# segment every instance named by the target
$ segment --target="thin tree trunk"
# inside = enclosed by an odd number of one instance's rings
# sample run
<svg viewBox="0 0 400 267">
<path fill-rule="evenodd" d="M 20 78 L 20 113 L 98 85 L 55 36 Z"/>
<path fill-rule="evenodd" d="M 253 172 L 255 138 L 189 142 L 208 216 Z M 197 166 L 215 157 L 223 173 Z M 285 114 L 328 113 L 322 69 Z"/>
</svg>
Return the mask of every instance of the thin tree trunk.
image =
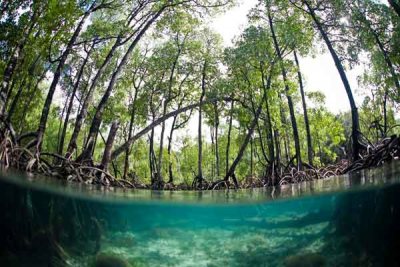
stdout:
<svg viewBox="0 0 400 267">
<path fill-rule="evenodd" d="M 387 99 L 388 95 L 387 90 L 385 90 L 383 104 L 383 112 L 384 126 L 383 135 L 381 136 L 382 138 L 387 136 L 388 132 L 388 128 L 387 113 Z"/>
<path fill-rule="evenodd" d="M 341 62 L 335 50 L 334 49 L 332 44 L 319 19 L 310 5 L 307 0 L 302 0 L 306 6 L 309 12 L 308 12 L 312 18 L 322 37 L 328 48 L 333 59 L 340 76 L 348 97 L 350 105 L 352 117 L 352 150 L 352 157 L 354 161 L 360 158 L 359 152 L 360 154 L 359 134 L 360 136 L 359 123 L 359 116 L 358 111 L 353 95 L 350 84 L 347 78 L 345 71 Z"/>
<path fill-rule="evenodd" d="M 264 99 L 266 98 L 266 94 L 267 90 L 264 90 L 262 99 L 257 109 L 254 114 L 254 118 L 250 125 L 249 129 L 248 127 L 248 132 L 242 145 L 239 150 L 239 153 L 230 167 L 224 178 L 225 181 L 228 181 L 231 176 L 234 179 L 235 187 L 239 187 L 234 173 L 236 168 L 243 156 L 243 155 L 252 135 L 257 124 L 258 119 L 261 113 Z M 270 78 L 269 76 L 268 81 L 266 87 L 270 89 L 271 83 L 271 77 Z"/>
<path fill-rule="evenodd" d="M 281 168 L 281 154 L 280 133 L 278 129 L 274 130 L 275 145 L 276 157 L 276 168 L 279 172 L 280 174 Z"/>
<path fill-rule="evenodd" d="M 219 172 L 220 167 L 219 150 L 218 137 L 219 125 L 219 121 L 218 108 L 217 103 L 214 103 L 215 127 L 215 137 L 214 135 L 215 141 L 215 161 L 216 167 L 215 165 L 216 171 L 216 176 L 219 177 L 220 175 L 220 170 Z"/>
<path fill-rule="evenodd" d="M 170 112 L 164 116 L 155 120 L 140 131 L 135 134 L 130 140 L 128 140 L 113 151 L 112 156 L 113 160 L 126 150 L 127 147 L 131 145 L 137 140 L 157 126 L 163 122 L 174 116 L 199 107 L 204 105 L 207 104 L 213 103 L 217 101 L 230 101 L 234 100 L 230 97 L 222 97 L 220 98 L 216 98 L 205 100 L 201 103 L 195 103 L 175 110 L 171 112 Z"/>
<path fill-rule="evenodd" d="M 165 120 L 161 125 L 161 129 L 160 140 L 158 157 L 157 172 L 157 176 L 156 178 L 158 183 L 161 184 L 163 181 L 162 169 L 163 159 L 163 148 L 164 144 L 165 126 Z M 166 116 L 165 115 L 167 111 L 168 100 L 166 99 L 164 100 L 162 116 Z"/>
<path fill-rule="evenodd" d="M 149 162 L 150 168 L 151 184 L 153 185 L 155 182 L 155 177 L 154 154 L 154 127 L 151 131 L 150 135 L 149 144 Z"/>
<path fill-rule="evenodd" d="M 66 61 L 70 53 L 75 42 L 79 35 L 86 20 L 89 16 L 91 12 L 85 12 L 83 16 L 79 22 L 74 32 L 67 45 L 67 46 L 60 59 L 51 84 L 43 107 L 39 124 L 37 132 L 37 136 L 36 153 L 40 153 L 41 145 L 43 140 L 43 136 L 45 131 L 48 117 L 50 110 L 50 106 L 51 106 L 54 93 L 59 80 Z"/>
<path fill-rule="evenodd" d="M 210 131 L 211 149 L 211 153 L 215 158 L 215 128 L 212 126 L 210 126 Z M 210 176 L 212 180 L 215 176 L 215 160 L 211 160 Z M 205 162 L 208 164 L 209 161 Z"/>
<path fill-rule="evenodd" d="M 308 163 L 312 166 L 313 164 L 313 155 L 312 144 L 310 126 L 308 116 L 307 106 L 305 96 L 304 88 L 301 70 L 300 71 L 300 66 L 296 51 L 297 50 L 294 50 L 294 54 L 295 62 L 297 67 L 299 86 L 301 95 L 303 111 L 305 125 L 307 138 Z"/>
<path fill-rule="evenodd" d="M 149 144 L 149 163 L 150 167 L 151 183 L 152 186 L 157 186 L 156 182 L 157 176 L 156 159 L 154 149 L 154 138 L 155 132 L 153 127 L 151 130 Z M 152 122 L 154 123 L 156 115 L 156 113 L 153 101 L 154 91 L 152 91 L 150 97 L 150 109 L 152 118 Z"/>
<path fill-rule="evenodd" d="M 261 70 L 262 82 L 264 94 L 264 99 L 263 99 L 265 103 L 267 115 L 267 135 L 269 152 L 270 164 L 270 171 L 266 174 L 270 173 L 272 177 L 272 180 L 274 180 L 275 164 L 276 166 L 275 159 L 274 143 L 273 136 L 272 122 L 271 118 L 270 109 L 268 98 L 268 94 L 267 91 L 270 90 L 271 80 L 272 75 L 270 74 L 268 78 L 267 83 L 265 83 L 265 77 L 263 68 L 263 64 L 262 63 L 260 64 Z"/>
<path fill-rule="evenodd" d="M 286 117 L 282 103 L 282 98 L 280 93 L 279 95 L 279 100 L 280 98 L 279 104 L 280 112 L 281 122 L 283 126 L 283 131 L 282 136 L 283 142 L 284 156 L 282 160 L 286 159 L 286 162 L 289 162 L 290 154 L 290 152 L 288 146 L 288 137 L 287 124 Z"/>
<path fill-rule="evenodd" d="M 172 99 L 172 88 L 174 83 L 173 80 L 177 66 L 178 66 L 178 61 L 182 51 L 180 47 L 178 47 L 178 51 L 172 65 L 169 78 L 168 86 L 168 90 L 166 98 L 164 99 L 162 116 L 166 116 L 167 108 L 169 103 Z M 158 167 L 157 173 L 158 175 L 157 179 L 159 184 L 163 183 L 162 169 L 163 159 L 163 147 L 164 141 L 165 127 L 165 122 L 162 123 L 160 138 L 160 143 L 158 159 L 158 163 L 157 167 Z"/>
<path fill-rule="evenodd" d="M 113 145 L 116 135 L 119 126 L 119 122 L 118 121 L 114 121 L 111 126 L 109 134 L 107 140 L 101 164 L 104 171 L 106 171 L 108 170 L 108 166 L 111 160 L 111 154 Z"/>
<path fill-rule="evenodd" d="M 113 73 L 111 79 L 105 92 L 97 108 L 91 124 L 87 141 L 85 147 L 78 160 L 80 161 L 85 160 L 91 158 L 94 145 L 95 138 L 100 127 L 102 120 L 102 116 L 107 103 L 119 76 L 122 70 L 129 59 L 130 55 L 149 27 L 153 24 L 166 8 L 168 6 L 163 6 L 143 27 L 132 42 L 118 65 L 116 70 Z"/>
<path fill-rule="evenodd" d="M 63 118 L 67 108 L 67 103 L 68 103 L 71 96 L 67 96 L 66 100 L 65 98 L 65 103 L 64 103 L 61 115 L 59 122 L 59 127 L 57 137 L 57 141 L 58 145 L 60 143 L 60 139 L 61 135 L 63 122 L 62 118 Z M 55 161 L 58 162 L 58 160 Z"/>
<path fill-rule="evenodd" d="M 204 61 L 202 71 L 202 72 L 201 94 L 199 103 L 200 103 L 199 109 L 198 126 L 198 178 L 200 182 L 200 188 L 203 179 L 202 162 L 203 158 L 202 149 L 202 106 L 205 95 L 206 85 L 206 71 L 207 61 Z"/>
<path fill-rule="evenodd" d="M 168 183 L 173 183 L 174 177 L 173 178 L 172 163 L 171 157 L 172 147 L 173 133 L 174 133 L 177 116 L 174 116 L 173 119 L 170 132 L 168 139 L 168 146 L 167 150 L 169 163 L 168 166 L 168 170 L 169 178 Z"/>
<path fill-rule="evenodd" d="M 92 102 L 93 94 L 101 75 L 106 67 L 113 57 L 117 49 L 121 44 L 121 35 L 116 40 L 114 44 L 107 55 L 99 69 L 97 71 L 95 76 L 92 81 L 87 94 L 82 104 L 80 111 L 77 116 L 75 123 L 73 132 L 71 137 L 69 143 L 66 154 L 67 159 L 76 150 L 77 146 L 77 140 L 83 124 L 84 119 L 87 117 L 89 104 Z"/>
<path fill-rule="evenodd" d="M 226 157 L 225 161 L 226 161 L 225 165 L 226 171 L 225 169 L 225 174 L 226 176 L 229 170 L 229 160 L 230 148 L 231 138 L 232 126 L 233 116 L 234 102 L 232 99 L 231 104 L 229 117 L 228 130 L 227 143 L 225 155 Z"/>
<path fill-rule="evenodd" d="M 253 177 L 253 161 L 254 145 L 254 140 L 253 136 L 251 136 L 250 143 L 250 176 Z"/>
<path fill-rule="evenodd" d="M 322 152 L 321 145 L 319 137 L 318 136 L 318 141 L 319 155 L 320 163 L 322 167 L 323 165 L 322 156 Z"/>
<path fill-rule="evenodd" d="M 115 41 L 115 42 L 105 58 L 92 81 L 87 94 L 84 100 L 80 111 L 76 119 L 73 132 L 67 149 L 66 157 L 68 158 L 76 150 L 77 146 L 77 142 L 78 136 L 81 130 L 83 123 L 87 116 L 88 112 L 88 108 L 92 101 L 94 91 L 101 76 L 106 67 L 109 63 L 115 54 L 118 47 L 122 46 L 125 42 L 133 37 L 133 34 L 124 41 L 122 41 L 124 33 L 125 32 L 121 32 L 118 36 Z M 128 16 L 129 18 L 126 24 L 127 28 L 131 22 L 142 8 L 144 3 L 143 3 Z"/>
<path fill-rule="evenodd" d="M 285 69 L 282 55 L 277 39 L 275 32 L 272 18 L 269 9 L 268 12 L 268 16 L 269 24 L 274 44 L 275 48 L 279 61 L 284 82 L 285 87 L 285 91 L 288 103 L 291 121 L 295 146 L 296 157 L 297 163 L 298 168 L 301 169 L 302 167 L 300 143 L 297 125 L 294 108 L 293 102 L 289 90 L 287 75 L 286 69 Z"/>
<path fill-rule="evenodd" d="M 136 113 L 136 106 L 135 106 L 138 93 L 138 88 L 136 88 L 135 91 L 134 97 L 132 101 L 132 107 L 129 125 L 128 138 L 128 140 L 132 137 L 133 133 L 133 127 L 135 119 Z M 125 152 L 124 169 L 123 178 L 126 179 L 128 174 L 129 168 L 129 156 L 131 151 L 131 147 L 128 147 Z"/>
<path fill-rule="evenodd" d="M 229 169 L 224 178 L 225 181 L 228 181 L 230 177 L 234 178 L 235 187 L 238 187 L 238 185 L 234 174 L 237 166 L 241 160 L 243 156 L 247 146 L 250 140 L 255 128 L 257 124 L 257 121 L 262 110 L 262 100 L 254 114 L 254 118 L 250 125 L 249 129 L 244 141 L 241 146 L 239 150 L 238 154 Z"/>
<path fill-rule="evenodd" d="M 89 50 L 83 62 L 79 71 L 75 82 L 73 88 L 71 95 L 70 100 L 67 106 L 67 111 L 66 113 L 64 122 L 62 132 L 59 143 L 58 149 L 58 153 L 59 155 L 63 155 L 63 151 L 66 133 L 68 127 L 69 119 L 73 106 L 74 99 L 76 94 L 77 90 L 79 87 L 84 70 L 85 67 L 87 63 L 91 53 L 91 50 Z"/>
<path fill-rule="evenodd" d="M 257 131 L 259 136 L 259 140 L 262 153 L 264 159 L 268 164 L 269 160 L 267 154 L 265 150 L 265 146 L 263 141 L 263 137 L 261 129 L 259 122 L 258 120 L 257 122 Z"/>
</svg>

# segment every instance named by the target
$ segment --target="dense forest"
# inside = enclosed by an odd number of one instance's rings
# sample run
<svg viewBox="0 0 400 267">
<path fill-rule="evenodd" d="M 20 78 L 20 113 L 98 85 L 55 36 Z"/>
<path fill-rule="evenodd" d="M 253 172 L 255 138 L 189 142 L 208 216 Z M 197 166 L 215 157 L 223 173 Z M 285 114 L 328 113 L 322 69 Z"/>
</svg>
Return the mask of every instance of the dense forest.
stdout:
<svg viewBox="0 0 400 267">
<path fill-rule="evenodd" d="M 350 164 L 367 158 L 377 151 L 382 154 L 367 162 L 377 165 L 396 156 L 391 149 L 398 145 L 400 88 L 400 2 L 396 0 L 262 0 L 248 13 L 249 25 L 234 39 L 232 47 L 224 47 L 221 37 L 208 26 L 212 18 L 238 4 L 232 0 L 51 0 L 47 1 L 15 0 L 0 2 L 0 72 L 2 76 L 0 96 L 0 158 L 4 165 L 69 180 L 97 184 L 161 189 L 186 188 L 199 189 L 229 187 L 275 185 L 344 172 Z M 326 107 L 324 93 L 307 87 L 302 70 L 302 59 L 315 56 L 328 52 L 336 67 L 343 85 L 338 91 L 346 90 L 349 112 L 334 114 Z M 352 88 L 347 76 L 348 70 L 361 65 L 365 71 L 358 78 L 358 88 Z M 356 104 L 355 93 L 365 98 L 361 105 Z"/>
</svg>

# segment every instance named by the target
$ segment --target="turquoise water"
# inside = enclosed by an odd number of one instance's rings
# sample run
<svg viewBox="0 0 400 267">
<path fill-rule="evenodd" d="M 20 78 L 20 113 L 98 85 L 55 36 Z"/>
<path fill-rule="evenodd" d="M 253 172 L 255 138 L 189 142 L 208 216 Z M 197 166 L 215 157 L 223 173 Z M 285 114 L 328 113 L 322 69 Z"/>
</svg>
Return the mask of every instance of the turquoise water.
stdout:
<svg viewBox="0 0 400 267">
<path fill-rule="evenodd" d="M 400 166 L 392 164 L 384 168 L 361 172 L 356 174 L 277 188 L 220 192 L 157 192 L 114 189 L 62 182 L 46 178 L 28 177 L 4 172 L 0 181 L 0 266 L 204 266 L 400 266 Z"/>
</svg>

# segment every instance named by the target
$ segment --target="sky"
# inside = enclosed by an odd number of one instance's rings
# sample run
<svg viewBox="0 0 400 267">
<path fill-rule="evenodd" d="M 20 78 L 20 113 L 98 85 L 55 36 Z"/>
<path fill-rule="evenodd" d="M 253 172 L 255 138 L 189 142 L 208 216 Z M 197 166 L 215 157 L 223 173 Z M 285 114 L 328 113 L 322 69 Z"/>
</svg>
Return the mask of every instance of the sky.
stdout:
<svg viewBox="0 0 400 267">
<path fill-rule="evenodd" d="M 346 93 L 335 65 L 329 53 L 325 52 L 313 58 L 311 56 L 299 59 L 300 63 L 300 67 L 305 81 L 305 92 L 318 91 L 324 92 L 326 98 L 326 107 L 332 112 L 336 114 L 341 112 L 350 110 L 349 103 Z M 250 9 L 256 6 L 258 0 L 241 0 L 241 3 L 237 6 L 220 15 L 216 16 L 210 24 L 211 27 L 223 37 L 225 46 L 231 46 L 234 38 L 240 34 L 247 24 L 247 15 Z M 355 100 L 359 105 L 364 97 L 360 96 L 358 87 L 357 76 L 362 73 L 362 68 L 359 67 L 352 70 L 347 70 L 346 73 L 355 94 Z"/>
</svg>

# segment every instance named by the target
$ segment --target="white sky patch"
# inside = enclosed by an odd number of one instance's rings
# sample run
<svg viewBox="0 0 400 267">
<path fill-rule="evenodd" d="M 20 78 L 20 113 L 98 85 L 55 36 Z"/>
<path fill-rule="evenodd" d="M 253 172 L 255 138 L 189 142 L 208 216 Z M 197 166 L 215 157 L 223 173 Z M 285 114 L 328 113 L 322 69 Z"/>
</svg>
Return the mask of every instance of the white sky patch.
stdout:
<svg viewBox="0 0 400 267">
<path fill-rule="evenodd" d="M 247 1 L 241 0 L 239 4 L 226 12 L 214 18 L 210 24 L 211 28 L 217 32 L 222 35 L 225 46 L 232 46 L 232 40 L 234 37 L 239 35 L 248 23 L 247 16 L 251 8 L 255 7 L 259 0 L 245 0 Z"/>
</svg>

